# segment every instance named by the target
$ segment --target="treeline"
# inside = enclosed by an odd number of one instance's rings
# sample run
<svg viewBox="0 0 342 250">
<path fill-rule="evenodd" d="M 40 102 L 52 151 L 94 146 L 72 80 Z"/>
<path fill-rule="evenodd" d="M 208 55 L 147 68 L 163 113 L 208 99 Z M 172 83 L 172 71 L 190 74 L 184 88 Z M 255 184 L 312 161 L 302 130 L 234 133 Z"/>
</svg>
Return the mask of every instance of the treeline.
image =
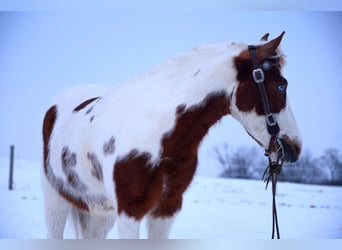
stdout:
<svg viewBox="0 0 342 250">
<path fill-rule="evenodd" d="M 335 148 L 330 148 L 325 150 L 321 156 L 316 157 L 315 158 L 309 150 L 303 152 L 298 162 L 291 164 L 283 165 L 281 173 L 278 177 L 278 180 L 282 181 L 299 183 L 331 185 L 338 185 L 342 186 L 342 154 Z M 263 150 L 255 147 L 241 147 L 236 150 L 230 148 L 228 144 L 214 148 L 214 157 L 219 162 L 222 167 L 222 172 L 219 177 L 233 178 L 254 179 L 261 179 L 267 165 L 268 164 L 267 159 L 263 154 Z"/>
</svg>

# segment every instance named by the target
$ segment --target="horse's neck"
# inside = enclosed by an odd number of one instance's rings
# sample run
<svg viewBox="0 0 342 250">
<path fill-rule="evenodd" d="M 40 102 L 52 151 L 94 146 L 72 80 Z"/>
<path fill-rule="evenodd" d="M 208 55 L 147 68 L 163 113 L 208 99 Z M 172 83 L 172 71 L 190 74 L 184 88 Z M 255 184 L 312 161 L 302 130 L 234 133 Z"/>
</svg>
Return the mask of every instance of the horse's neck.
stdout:
<svg viewBox="0 0 342 250">
<path fill-rule="evenodd" d="M 118 148 L 118 154 L 124 153 L 133 148 L 138 148 L 150 153 L 153 160 L 160 156 L 160 140 L 168 133 L 175 130 L 175 126 L 183 131 L 197 131 L 194 127 L 198 128 L 199 133 L 193 136 L 197 137 L 190 141 L 199 142 L 204 135 L 203 127 L 207 129 L 224 115 L 228 113 L 229 101 L 227 97 L 234 86 L 236 73 L 233 64 L 233 52 L 211 53 L 205 50 L 206 54 L 199 54 L 195 52 L 175 58 L 159 66 L 155 70 L 140 77 L 117 86 L 97 103 L 93 110 L 96 121 L 107 126 L 102 133 L 109 137 L 115 130 L 117 135 L 116 139 L 122 142 L 121 149 Z M 183 133 L 179 133 L 179 138 L 184 137 Z M 179 121 L 183 123 L 179 125 L 174 123 Z M 126 139 L 125 135 L 132 139 Z M 126 131 L 130 131 L 129 136 Z"/>
</svg>

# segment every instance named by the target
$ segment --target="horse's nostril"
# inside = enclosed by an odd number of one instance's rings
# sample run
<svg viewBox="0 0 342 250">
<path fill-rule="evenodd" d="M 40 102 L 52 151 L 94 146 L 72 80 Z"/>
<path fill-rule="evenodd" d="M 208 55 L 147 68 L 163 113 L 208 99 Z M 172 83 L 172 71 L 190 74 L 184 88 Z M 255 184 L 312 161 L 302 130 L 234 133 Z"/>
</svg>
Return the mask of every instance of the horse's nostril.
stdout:
<svg viewBox="0 0 342 250">
<path fill-rule="evenodd" d="M 293 163 L 296 162 L 299 158 L 300 153 L 301 151 L 301 147 L 296 143 L 286 141 L 288 140 L 282 139 L 281 140 L 284 150 L 284 161 L 287 162 Z"/>
</svg>

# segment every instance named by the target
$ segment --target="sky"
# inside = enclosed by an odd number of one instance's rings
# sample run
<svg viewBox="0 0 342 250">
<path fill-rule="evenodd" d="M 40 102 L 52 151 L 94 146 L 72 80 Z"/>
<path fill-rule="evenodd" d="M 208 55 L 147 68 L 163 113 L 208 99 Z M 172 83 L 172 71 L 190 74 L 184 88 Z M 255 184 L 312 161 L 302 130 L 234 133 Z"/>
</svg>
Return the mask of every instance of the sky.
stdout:
<svg viewBox="0 0 342 250">
<path fill-rule="evenodd" d="M 274 11 L 234 11 L 212 10 L 193 11 L 189 10 L 133 11 L 116 11 L 53 11 L 31 12 L 0 12 L 0 157 L 9 157 L 9 145 L 15 145 L 16 157 L 37 160 L 42 158 L 42 147 L 41 130 L 43 116 L 55 96 L 66 88 L 81 84 L 107 84 L 112 85 L 140 74 L 171 57 L 191 50 L 194 46 L 214 42 L 237 42 L 254 43 L 264 34 L 269 32 L 271 38 L 278 36 L 282 31 L 286 31 L 281 47 L 287 57 L 287 64 L 283 72 L 289 83 L 288 92 L 289 99 L 302 135 L 304 150 L 309 150 L 315 155 L 321 155 L 326 148 L 334 147 L 342 151 L 341 109 L 342 105 L 341 76 L 340 78 L 342 51 L 340 47 L 342 43 L 341 27 L 342 12 Z M 257 146 L 234 119 L 228 116 L 213 128 L 203 142 L 200 153 L 203 160 L 209 158 L 214 146 L 226 143 L 235 147 L 242 145 Z M 210 174 L 210 170 L 202 172 Z"/>
</svg>

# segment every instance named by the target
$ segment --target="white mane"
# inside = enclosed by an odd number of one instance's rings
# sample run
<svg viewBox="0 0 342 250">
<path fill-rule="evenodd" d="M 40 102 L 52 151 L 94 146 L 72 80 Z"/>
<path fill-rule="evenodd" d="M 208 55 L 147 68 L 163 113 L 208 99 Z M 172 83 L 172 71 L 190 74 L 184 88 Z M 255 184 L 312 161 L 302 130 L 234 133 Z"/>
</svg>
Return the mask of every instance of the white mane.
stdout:
<svg viewBox="0 0 342 250">
<path fill-rule="evenodd" d="M 218 55 L 228 55 L 231 53 L 232 56 L 243 49 L 246 48 L 246 44 L 224 43 L 210 43 L 196 46 L 189 52 L 182 53 L 178 55 L 174 56 L 167 60 L 159 64 L 155 65 L 152 69 L 124 82 L 120 83 L 120 85 L 124 84 L 135 83 L 151 76 L 162 73 L 162 74 L 170 69 L 173 70 L 179 70 L 182 72 L 186 71 L 190 68 L 194 68 L 194 65 L 200 65 L 202 61 L 204 64 L 209 60 Z"/>
</svg>

